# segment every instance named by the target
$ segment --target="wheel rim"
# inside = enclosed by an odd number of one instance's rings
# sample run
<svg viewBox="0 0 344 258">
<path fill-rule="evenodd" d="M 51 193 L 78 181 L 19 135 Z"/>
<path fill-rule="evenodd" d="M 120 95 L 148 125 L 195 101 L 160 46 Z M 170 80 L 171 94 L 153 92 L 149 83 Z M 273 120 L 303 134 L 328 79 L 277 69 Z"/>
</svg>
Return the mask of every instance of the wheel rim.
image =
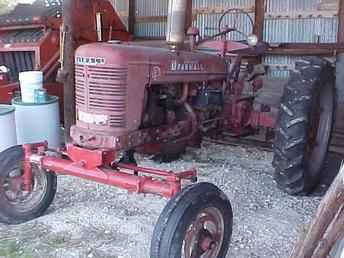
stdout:
<svg viewBox="0 0 344 258">
<path fill-rule="evenodd" d="M 220 210 L 214 207 L 210 207 L 212 208 L 207 208 L 198 213 L 196 217 L 187 230 L 183 243 L 182 252 L 182 258 L 213 258 L 218 257 L 219 253 L 220 253 L 224 238 L 224 220 Z"/>
<path fill-rule="evenodd" d="M 333 101 L 333 94 L 331 85 L 321 85 L 321 87 L 317 94 L 312 106 L 312 110 L 310 116 L 310 127 L 308 140 L 306 148 L 306 153 L 305 157 L 308 162 L 307 165 L 307 170 L 309 171 L 310 175 L 316 178 L 318 174 L 321 169 L 328 150 L 332 127 L 334 106 Z"/>
<path fill-rule="evenodd" d="M 2 185 L 4 192 L 4 199 L 8 206 L 12 206 L 17 211 L 23 213 L 28 212 L 39 205 L 43 200 L 45 196 L 47 189 L 47 178 L 44 171 L 35 166 L 32 166 L 32 173 L 33 175 L 32 180 L 31 191 L 29 192 L 23 190 L 23 162 L 17 167 L 11 170 L 3 180 Z"/>
</svg>

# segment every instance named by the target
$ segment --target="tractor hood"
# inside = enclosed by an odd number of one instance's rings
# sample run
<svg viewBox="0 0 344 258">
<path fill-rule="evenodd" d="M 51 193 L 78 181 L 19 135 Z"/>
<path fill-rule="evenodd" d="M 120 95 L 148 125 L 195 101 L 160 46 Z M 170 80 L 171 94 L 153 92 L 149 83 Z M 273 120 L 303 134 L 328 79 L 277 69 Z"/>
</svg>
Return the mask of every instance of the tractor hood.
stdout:
<svg viewBox="0 0 344 258">
<path fill-rule="evenodd" d="M 92 43 L 94 44 L 83 45 L 77 50 L 75 59 L 76 65 L 106 67 L 124 67 L 129 69 L 135 67 L 142 67 L 142 72 L 144 71 L 143 67 L 147 68 L 149 73 L 143 73 L 135 74 L 135 79 L 139 80 L 143 83 L 148 80 L 151 84 L 161 84 L 172 82 L 176 82 L 176 77 L 181 76 L 180 81 L 187 82 L 196 81 L 221 80 L 225 78 L 226 74 L 226 65 L 223 59 L 218 56 L 204 53 L 185 51 L 172 51 L 168 49 L 140 46 L 127 44 L 107 43 Z"/>
</svg>

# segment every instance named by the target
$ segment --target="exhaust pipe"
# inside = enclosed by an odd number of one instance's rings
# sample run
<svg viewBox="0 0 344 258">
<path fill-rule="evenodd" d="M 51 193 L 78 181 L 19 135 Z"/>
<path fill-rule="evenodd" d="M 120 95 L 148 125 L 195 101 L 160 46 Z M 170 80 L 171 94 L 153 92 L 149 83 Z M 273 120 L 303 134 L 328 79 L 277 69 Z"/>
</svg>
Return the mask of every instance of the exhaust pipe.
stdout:
<svg viewBox="0 0 344 258">
<path fill-rule="evenodd" d="M 166 41 L 169 46 L 173 49 L 177 49 L 182 47 L 184 43 L 185 37 L 185 27 L 187 11 L 187 1 L 191 1 L 189 0 L 169 0 L 168 12 L 167 29 Z"/>
</svg>

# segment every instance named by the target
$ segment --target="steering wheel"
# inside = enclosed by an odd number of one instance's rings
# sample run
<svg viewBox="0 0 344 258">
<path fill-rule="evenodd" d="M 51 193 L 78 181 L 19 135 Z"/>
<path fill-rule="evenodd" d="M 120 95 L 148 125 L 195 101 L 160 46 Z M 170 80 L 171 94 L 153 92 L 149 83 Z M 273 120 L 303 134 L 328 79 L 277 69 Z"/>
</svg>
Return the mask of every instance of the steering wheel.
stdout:
<svg viewBox="0 0 344 258">
<path fill-rule="evenodd" d="M 253 34 L 254 26 L 254 22 L 249 13 L 241 9 L 233 8 L 231 8 L 224 12 L 220 18 L 218 25 L 218 29 L 219 33 L 220 33 L 229 28 L 229 33 L 232 32 L 236 32 L 242 35 L 247 38 L 250 34 L 248 34 L 244 32 L 237 29 L 239 18 L 243 15 L 247 17 L 251 26 L 251 34 Z M 232 26 L 225 25 L 223 24 L 224 20 L 227 15 L 233 15 L 234 17 L 234 24 L 231 24 Z"/>
</svg>

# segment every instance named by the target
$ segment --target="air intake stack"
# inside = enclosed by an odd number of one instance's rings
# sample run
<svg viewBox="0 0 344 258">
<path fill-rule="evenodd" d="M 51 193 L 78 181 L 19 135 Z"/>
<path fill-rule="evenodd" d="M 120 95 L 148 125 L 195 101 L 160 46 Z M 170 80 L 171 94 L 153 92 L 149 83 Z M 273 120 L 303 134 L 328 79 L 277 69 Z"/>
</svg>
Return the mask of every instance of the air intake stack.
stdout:
<svg viewBox="0 0 344 258">
<path fill-rule="evenodd" d="M 166 40 L 168 45 L 173 49 L 177 49 L 182 47 L 184 43 L 185 35 L 185 29 L 187 10 L 187 1 L 190 1 L 188 0 L 169 0 L 167 30 Z"/>
</svg>

